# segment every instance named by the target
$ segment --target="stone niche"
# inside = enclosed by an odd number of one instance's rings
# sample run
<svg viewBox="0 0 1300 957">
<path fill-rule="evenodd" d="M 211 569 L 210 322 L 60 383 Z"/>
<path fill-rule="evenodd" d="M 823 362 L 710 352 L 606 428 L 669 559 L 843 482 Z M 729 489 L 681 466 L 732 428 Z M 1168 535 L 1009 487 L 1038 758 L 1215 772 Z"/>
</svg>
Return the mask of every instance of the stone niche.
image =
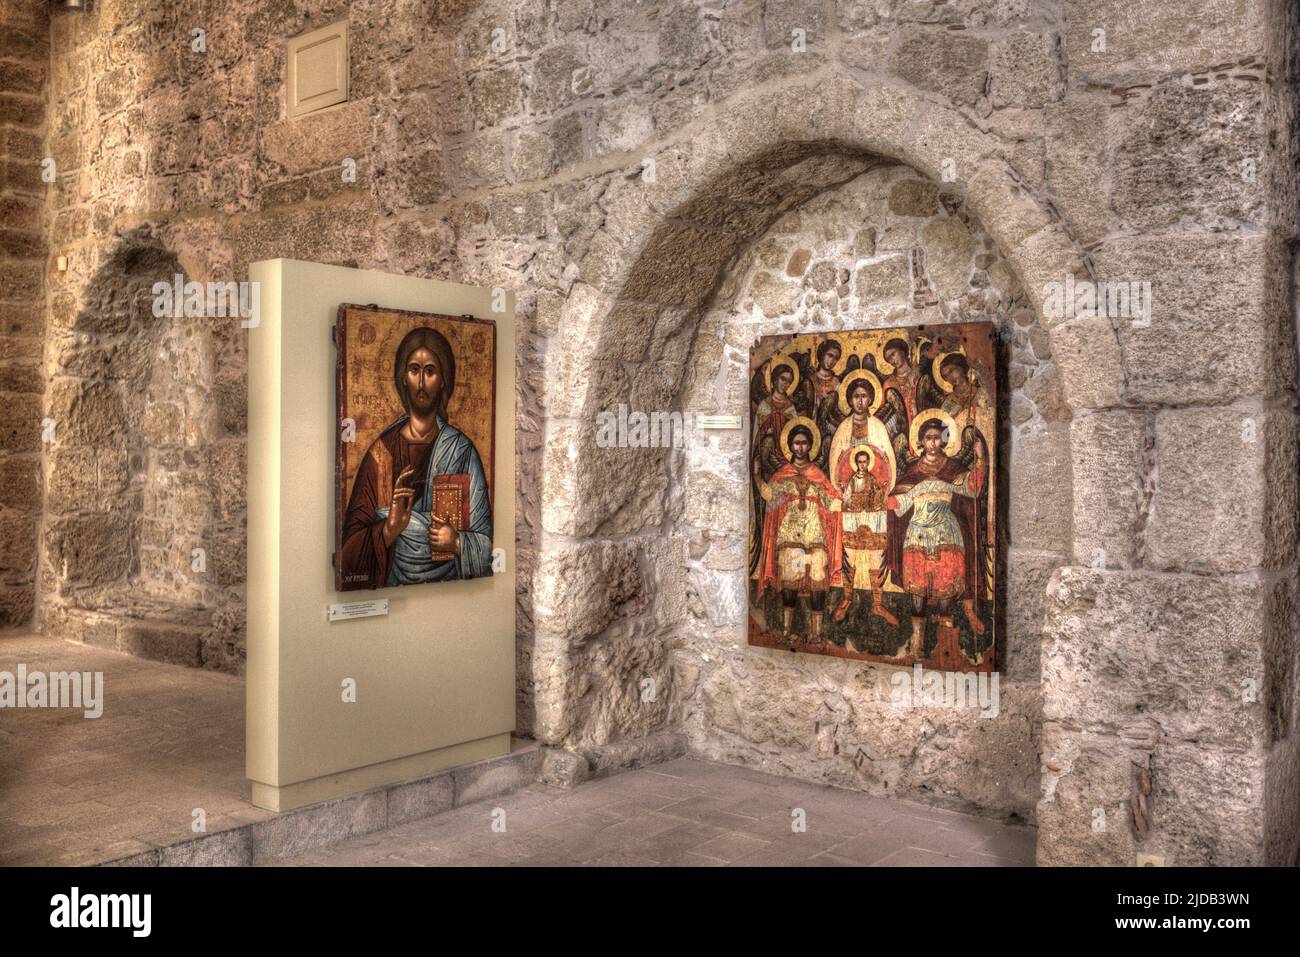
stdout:
<svg viewBox="0 0 1300 957">
<path fill-rule="evenodd" d="M 890 702 L 896 668 L 750 647 L 746 644 L 747 432 L 692 432 L 684 454 L 682 507 L 674 530 L 687 544 L 687 606 L 675 659 L 681 719 L 691 748 L 705 756 L 879 794 L 916 798 L 1031 821 L 1039 798 L 1040 680 L 1038 646 L 1047 576 L 1065 559 L 1070 533 L 1069 417 L 1048 341 L 1009 266 L 956 193 L 900 164 L 872 168 L 779 218 L 729 269 L 700 323 L 683 389 L 683 411 L 701 413 L 745 409 L 749 393 L 749 349 L 757 336 L 969 320 L 994 320 L 1008 349 L 1010 400 L 1004 403 L 1004 470 L 1010 472 L 1011 526 L 1005 667 L 997 717 L 981 718 L 975 709 L 898 709 Z"/>
<path fill-rule="evenodd" d="M 237 673 L 243 668 L 243 436 L 230 433 L 214 383 L 219 341 L 238 335 L 238 320 L 154 316 L 154 283 L 171 282 L 182 266 L 144 229 L 122 237 L 87 278 L 76 302 L 65 301 L 66 321 L 53 325 L 47 359 L 49 417 L 55 425 L 55 440 L 49 451 L 41 586 L 43 625 L 52 634 L 145 657 Z"/>
</svg>

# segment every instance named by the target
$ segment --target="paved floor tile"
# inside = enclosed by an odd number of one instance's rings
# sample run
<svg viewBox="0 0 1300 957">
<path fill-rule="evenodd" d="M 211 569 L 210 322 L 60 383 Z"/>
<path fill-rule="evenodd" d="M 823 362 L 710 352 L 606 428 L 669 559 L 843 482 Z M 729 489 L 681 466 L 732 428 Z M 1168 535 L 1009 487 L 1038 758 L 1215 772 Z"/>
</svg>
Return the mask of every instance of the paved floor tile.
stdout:
<svg viewBox="0 0 1300 957">
<path fill-rule="evenodd" d="M 541 784 L 281 860 L 262 862 L 290 866 L 542 866 L 677 867 L 1024 866 L 1034 864 L 1035 830 L 912 802 L 880 798 L 744 768 L 685 757 L 565 789 Z M 91 670 L 105 673 L 105 711 L 101 720 L 50 710 L 16 710 L 0 713 L 0 864 L 91 863 L 137 853 L 188 832 L 193 808 L 205 808 L 210 830 L 273 816 L 250 805 L 243 765 L 243 684 L 228 676 L 152 662 L 42 637 L 20 636 L 0 639 L 0 670 Z"/>
</svg>

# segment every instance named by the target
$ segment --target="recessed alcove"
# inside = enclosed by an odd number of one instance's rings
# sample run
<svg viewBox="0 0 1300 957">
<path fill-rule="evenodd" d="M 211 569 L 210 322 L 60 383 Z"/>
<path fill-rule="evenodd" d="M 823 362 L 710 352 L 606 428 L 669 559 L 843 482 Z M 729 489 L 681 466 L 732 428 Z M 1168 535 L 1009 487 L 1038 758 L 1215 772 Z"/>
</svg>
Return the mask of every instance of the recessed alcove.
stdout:
<svg viewBox="0 0 1300 957">
<path fill-rule="evenodd" d="M 747 616 L 749 432 L 694 431 L 681 458 L 681 508 L 667 520 L 675 538 L 686 541 L 687 600 L 673 652 L 679 713 L 693 753 L 882 795 L 906 796 L 1031 821 L 1039 796 L 1038 753 L 1041 718 L 1038 655 L 1046 577 L 1067 551 L 1069 528 L 1068 413 L 1048 343 L 1012 270 L 956 192 L 900 164 L 871 167 L 782 215 L 737 257 L 701 317 L 677 401 L 686 413 L 748 413 L 752 399 L 749 347 L 759 335 L 819 332 L 832 341 L 839 330 L 980 320 L 994 322 L 1008 349 L 1010 394 L 1002 403 L 1007 445 L 1001 479 L 1009 481 L 1011 506 L 1003 517 L 1016 531 L 1008 563 L 1014 570 L 1005 621 L 1011 623 L 997 719 L 943 709 L 898 709 L 890 699 L 897 668 L 747 647 L 744 623 Z M 1038 521 L 1051 510 L 1067 520 Z"/>
<path fill-rule="evenodd" d="M 122 236 L 88 280 L 68 327 L 60 331 L 51 350 L 50 413 L 57 438 L 49 450 L 43 568 L 43 616 L 47 626 L 87 643 L 156 659 L 235 672 L 242 670 L 241 629 L 215 630 L 214 617 L 225 586 L 242 586 L 242 563 L 230 547 L 242 534 L 242 476 L 228 472 L 215 479 L 211 471 L 229 440 L 220 431 L 213 400 L 215 323 L 238 323 L 238 318 L 212 319 L 156 309 L 158 282 L 171 287 L 182 269 L 176 257 L 146 230 Z"/>
</svg>

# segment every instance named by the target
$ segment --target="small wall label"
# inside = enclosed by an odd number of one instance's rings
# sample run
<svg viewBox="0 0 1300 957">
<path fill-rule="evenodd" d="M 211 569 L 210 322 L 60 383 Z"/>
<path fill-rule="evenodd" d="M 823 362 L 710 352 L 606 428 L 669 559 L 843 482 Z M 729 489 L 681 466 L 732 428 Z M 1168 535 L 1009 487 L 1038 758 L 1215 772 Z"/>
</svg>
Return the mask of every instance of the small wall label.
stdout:
<svg viewBox="0 0 1300 957">
<path fill-rule="evenodd" d="M 714 414 L 701 414 L 696 416 L 695 423 L 700 429 L 721 430 L 739 430 L 742 426 L 742 420 L 740 415 Z"/>
<path fill-rule="evenodd" d="M 330 605 L 328 609 L 328 620 L 332 622 L 378 616 L 387 616 L 389 609 L 389 601 L 385 599 L 362 601 Z"/>
</svg>

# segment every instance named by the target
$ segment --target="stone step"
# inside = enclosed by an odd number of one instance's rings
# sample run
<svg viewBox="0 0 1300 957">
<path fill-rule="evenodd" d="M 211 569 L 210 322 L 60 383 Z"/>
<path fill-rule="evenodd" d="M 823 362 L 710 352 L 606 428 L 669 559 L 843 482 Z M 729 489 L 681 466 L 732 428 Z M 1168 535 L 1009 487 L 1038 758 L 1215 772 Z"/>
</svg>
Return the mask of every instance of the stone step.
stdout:
<svg viewBox="0 0 1300 957">
<path fill-rule="evenodd" d="M 97 863 L 107 866 L 248 866 L 301 853 L 433 815 L 461 805 L 513 792 L 536 781 L 542 765 L 542 750 L 532 741 L 515 740 L 509 755 L 442 771 L 432 776 L 369 790 L 358 794 L 277 814 L 250 807 L 246 821 L 189 839 L 179 840 L 121 858 Z"/>
</svg>

